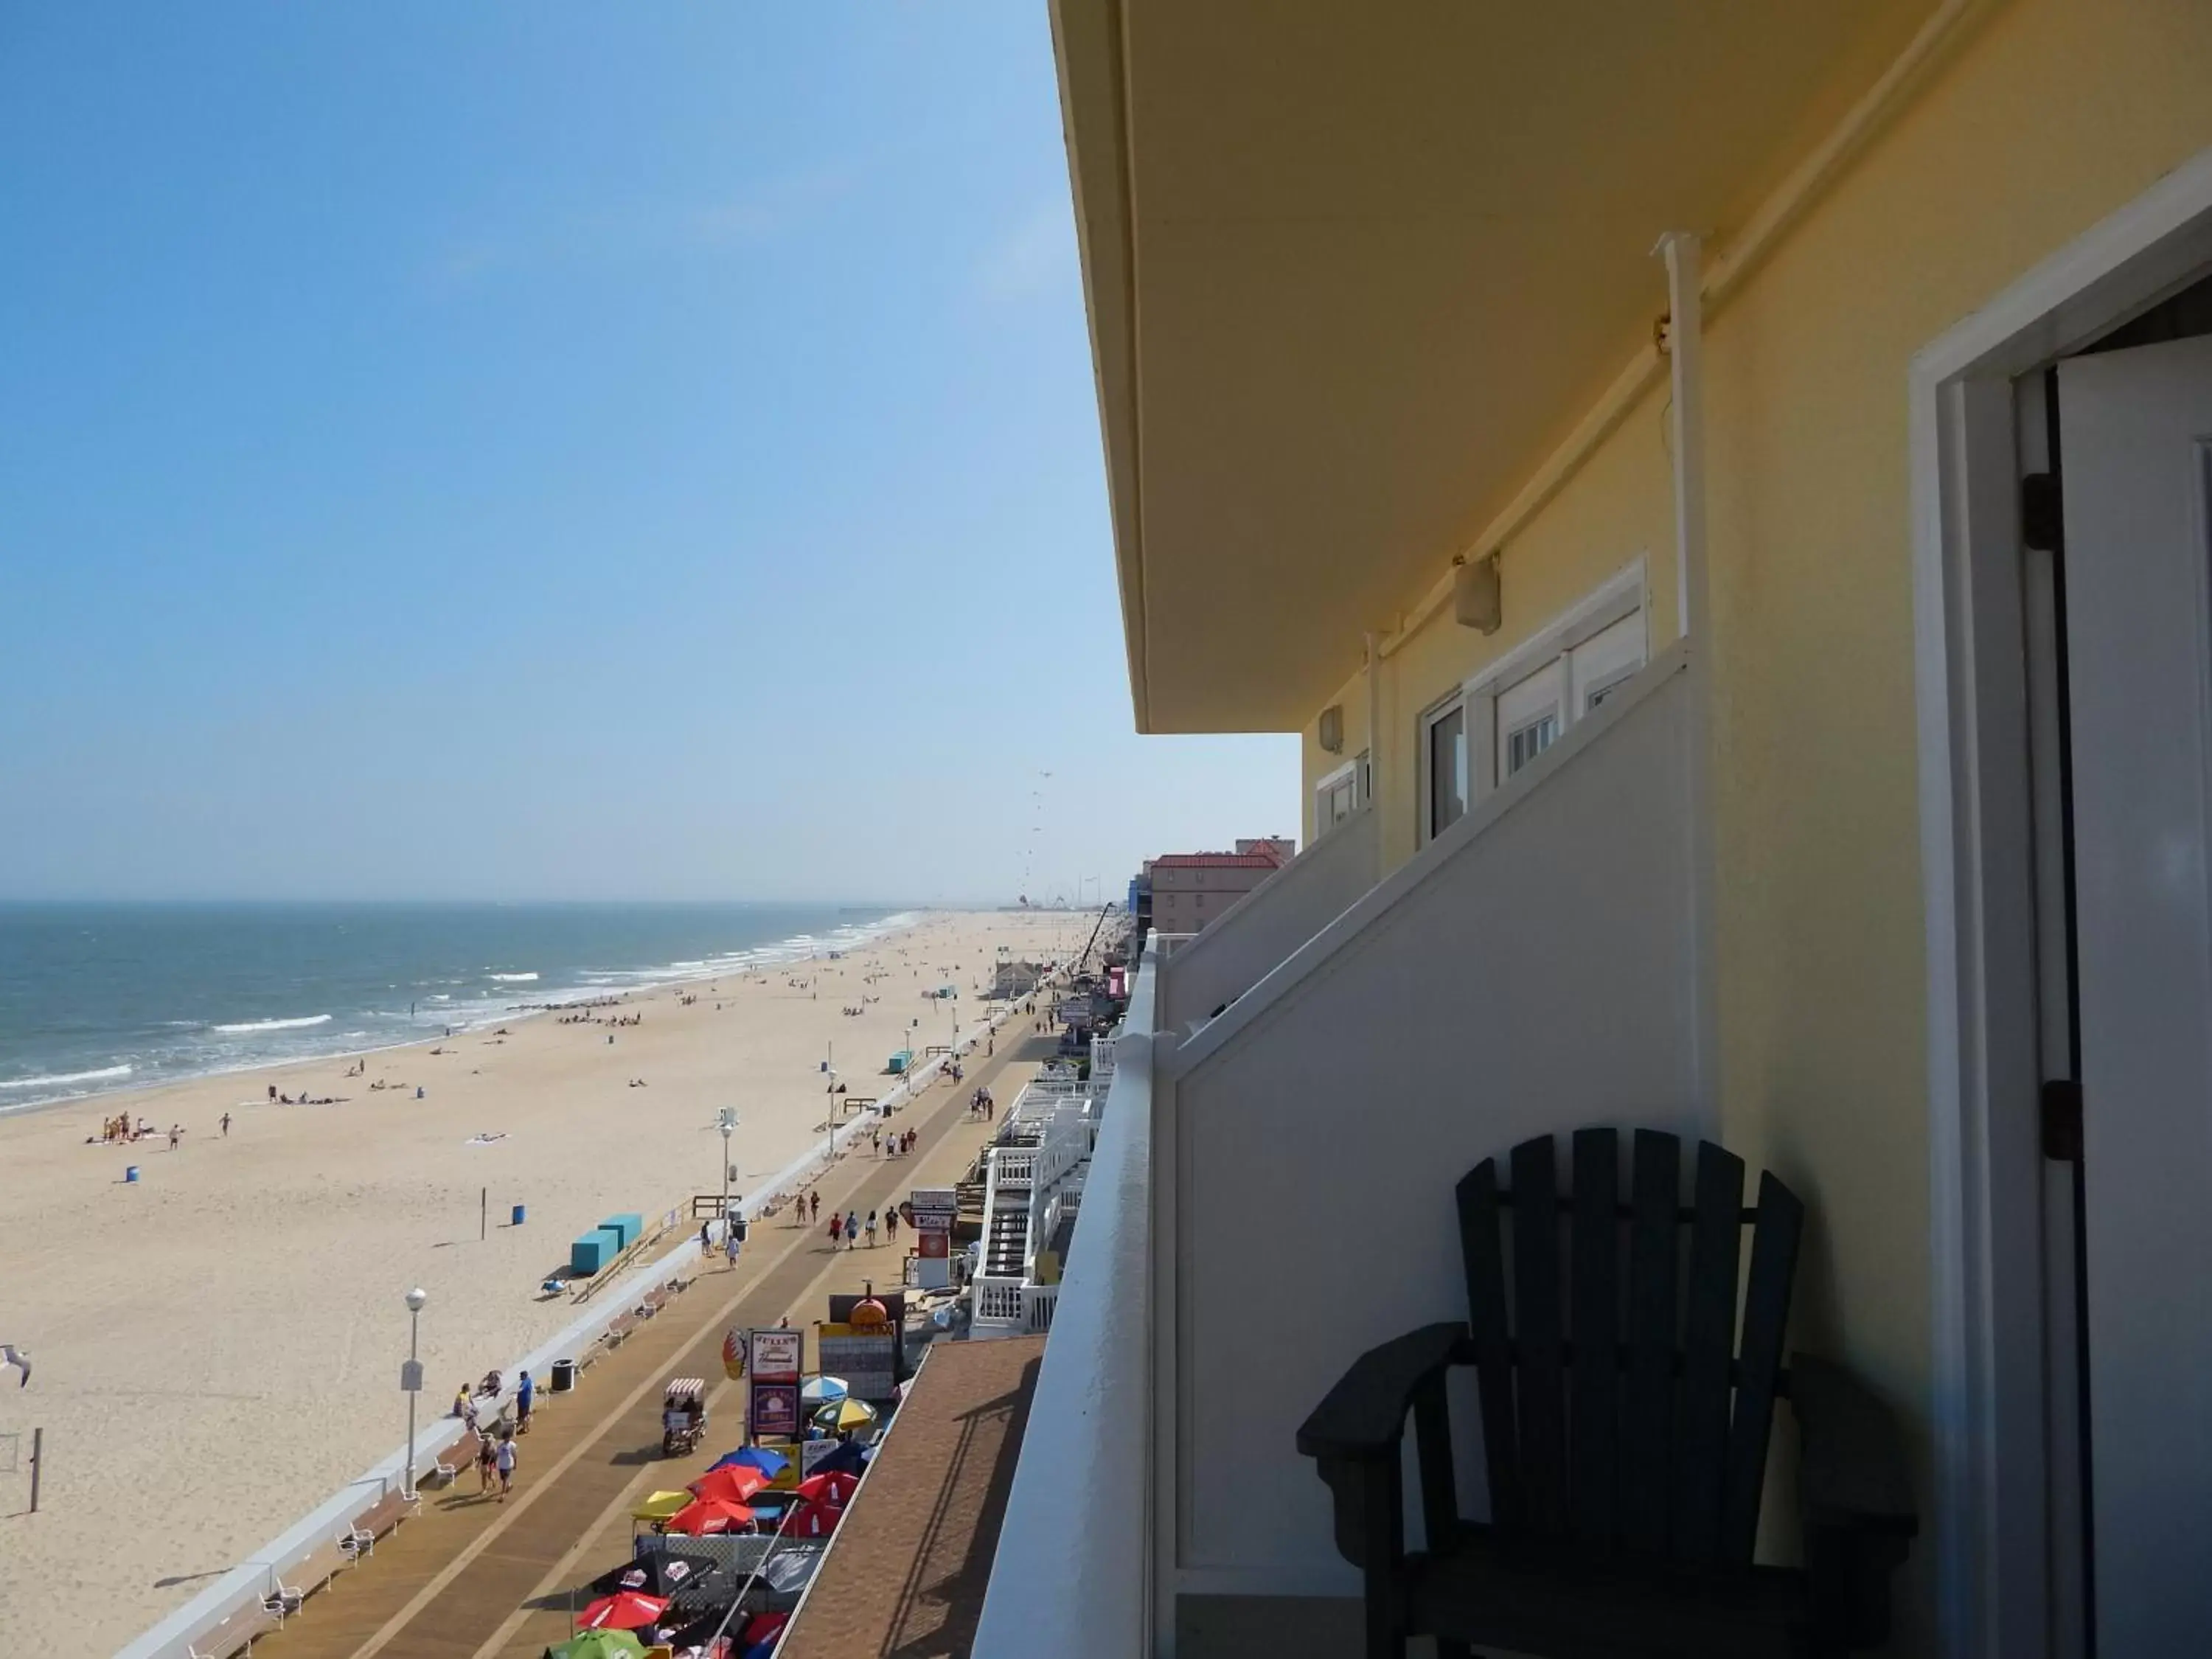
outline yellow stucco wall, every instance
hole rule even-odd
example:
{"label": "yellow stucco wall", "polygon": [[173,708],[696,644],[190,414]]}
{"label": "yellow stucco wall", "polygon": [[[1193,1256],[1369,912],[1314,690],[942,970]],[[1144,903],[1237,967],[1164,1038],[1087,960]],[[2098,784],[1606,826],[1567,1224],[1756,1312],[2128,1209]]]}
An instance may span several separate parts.
{"label": "yellow stucco wall", "polygon": [[[1726,1139],[1755,1165],[1771,1165],[1812,1203],[1818,1220],[1799,1290],[1804,1339],[1848,1355],[1928,1425],[1931,1322],[1924,967],[1918,818],[1907,408],[1908,366],[1915,352],[2042,260],[2212,143],[2212,4],[2203,0],[2015,0],[1993,11],[1707,327],[1721,1090]],[[1506,629],[1487,641],[1443,617],[1386,663],[1379,790],[1389,864],[1414,852],[1414,720],[1420,708],[1641,551],[1650,555],[1655,648],[1676,628],[1664,387],[1637,409],[1505,552]]]}

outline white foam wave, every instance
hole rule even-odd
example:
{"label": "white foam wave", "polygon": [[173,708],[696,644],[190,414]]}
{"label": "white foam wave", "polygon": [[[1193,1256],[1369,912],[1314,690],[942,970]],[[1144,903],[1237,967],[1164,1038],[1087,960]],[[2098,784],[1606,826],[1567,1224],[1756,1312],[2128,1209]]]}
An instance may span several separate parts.
{"label": "white foam wave", "polygon": [[535,971],[517,973],[489,973],[487,977],[495,981],[502,982],[534,982],[539,980],[540,975]]}
{"label": "white foam wave", "polygon": [[224,1034],[249,1034],[283,1030],[302,1029],[317,1026],[327,1023],[332,1017],[326,1013],[316,1016],[216,1024],[211,1028],[214,1031]]}
{"label": "white foam wave", "polygon": [[131,1064],[119,1064],[116,1066],[71,1073],[44,1075],[21,1079],[0,1080],[0,1090],[9,1090],[64,1086],[87,1082],[112,1079],[132,1074],[134,1068]]}

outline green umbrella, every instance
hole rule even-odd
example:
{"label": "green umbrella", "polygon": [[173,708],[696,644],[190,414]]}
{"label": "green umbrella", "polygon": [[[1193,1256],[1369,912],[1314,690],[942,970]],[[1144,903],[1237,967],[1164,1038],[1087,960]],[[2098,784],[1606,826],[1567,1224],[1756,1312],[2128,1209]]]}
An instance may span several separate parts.
{"label": "green umbrella", "polygon": [[544,1659],[620,1659],[623,1656],[642,1656],[647,1650],[633,1632],[617,1629],[585,1632],[563,1642],[546,1647]]}

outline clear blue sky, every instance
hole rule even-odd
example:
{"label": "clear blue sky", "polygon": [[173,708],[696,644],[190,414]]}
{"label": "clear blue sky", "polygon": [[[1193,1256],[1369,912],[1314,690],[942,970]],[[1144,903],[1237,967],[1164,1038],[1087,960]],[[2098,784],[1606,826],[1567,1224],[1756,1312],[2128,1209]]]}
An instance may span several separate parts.
{"label": "clear blue sky", "polygon": [[1044,6],[459,4],[441,3],[12,6],[0,12],[0,896],[994,896],[1097,873],[1115,886],[1144,854],[1297,828],[1293,738],[1138,739],[1131,726],[1091,368]]}

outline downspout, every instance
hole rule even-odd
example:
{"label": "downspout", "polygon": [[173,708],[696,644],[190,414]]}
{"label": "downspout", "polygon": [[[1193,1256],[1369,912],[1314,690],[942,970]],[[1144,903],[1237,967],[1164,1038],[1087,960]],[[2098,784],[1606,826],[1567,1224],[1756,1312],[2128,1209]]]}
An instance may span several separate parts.
{"label": "downspout", "polygon": [[1371,630],[1364,633],[1364,667],[1366,697],[1366,732],[1367,777],[1357,781],[1362,806],[1376,813],[1372,826],[1376,866],[1375,878],[1379,881],[1384,872],[1386,862],[1382,850],[1379,809],[1375,804],[1376,784],[1380,774],[1378,737],[1380,724],[1378,709],[1380,653],[1378,635]]}
{"label": "downspout", "polygon": [[1718,991],[1716,953],[1714,811],[1711,781],[1713,628],[1708,570],[1700,239],[1692,233],[1674,232],[1662,238],[1656,250],[1665,258],[1670,297],[1666,345],[1670,381],[1673,479],[1680,634],[1686,647],[1689,714],[1686,761],[1689,805],[1697,1101],[1706,1133],[1720,1140]]}

